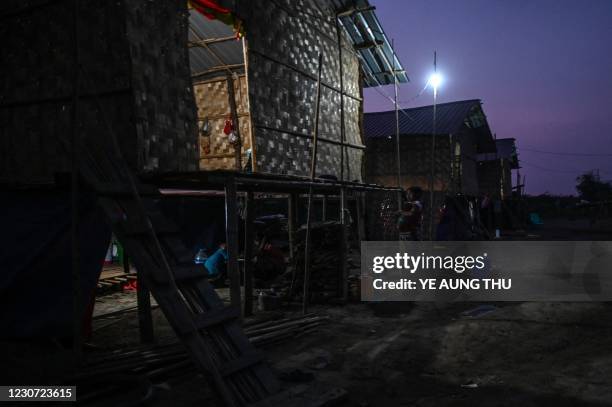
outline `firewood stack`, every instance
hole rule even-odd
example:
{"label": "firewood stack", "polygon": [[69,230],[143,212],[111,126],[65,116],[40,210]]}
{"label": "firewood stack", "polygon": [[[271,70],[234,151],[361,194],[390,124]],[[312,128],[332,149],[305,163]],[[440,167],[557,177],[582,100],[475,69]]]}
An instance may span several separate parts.
{"label": "firewood stack", "polygon": [[[341,260],[341,247],[342,227],[340,223],[336,221],[312,223],[310,232],[311,240],[311,273],[310,282],[311,302],[324,302],[329,299],[340,296]],[[293,261],[292,270],[286,273],[286,281],[291,282],[293,277],[293,295],[299,297],[302,293],[305,259],[305,243],[306,231],[303,226],[296,234],[296,254]]]}

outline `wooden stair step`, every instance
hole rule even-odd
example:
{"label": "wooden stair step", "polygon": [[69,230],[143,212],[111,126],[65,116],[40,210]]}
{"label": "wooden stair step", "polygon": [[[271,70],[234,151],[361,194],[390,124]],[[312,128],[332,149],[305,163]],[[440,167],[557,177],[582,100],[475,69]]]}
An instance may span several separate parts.
{"label": "wooden stair step", "polygon": [[229,321],[237,319],[241,316],[240,310],[234,307],[223,307],[205,312],[196,316],[193,321],[193,325],[183,325],[181,334],[188,334],[194,331],[193,327],[195,326],[195,330],[197,331],[209,328],[216,325],[222,324]]}
{"label": "wooden stair step", "polygon": [[264,361],[264,355],[260,352],[255,351],[250,353],[243,355],[233,360],[227,362],[219,367],[219,371],[221,375],[225,377],[236,373],[251,367]]}

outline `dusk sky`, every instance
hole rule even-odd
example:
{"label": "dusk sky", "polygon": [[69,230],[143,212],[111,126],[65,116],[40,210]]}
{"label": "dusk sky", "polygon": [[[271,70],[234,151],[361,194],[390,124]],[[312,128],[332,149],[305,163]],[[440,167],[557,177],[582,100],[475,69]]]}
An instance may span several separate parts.
{"label": "dusk sky", "polygon": [[[432,68],[434,49],[438,54],[438,69],[445,79],[438,97],[439,103],[465,99],[480,98],[492,130],[498,138],[515,137],[517,141],[528,193],[535,194],[546,192],[567,194],[575,193],[575,178],[582,172],[599,168],[602,179],[612,180],[612,0],[412,0],[408,1],[371,0],[388,37],[395,39],[396,52],[412,81],[400,87],[400,101],[410,100],[422,89]],[[367,112],[393,109],[391,102],[371,88],[365,91],[365,108]],[[413,101],[399,105],[404,108],[432,104],[431,91]],[[525,149],[562,153],[597,154],[609,156],[564,155],[543,154]],[[377,89],[392,96],[392,86]]]}

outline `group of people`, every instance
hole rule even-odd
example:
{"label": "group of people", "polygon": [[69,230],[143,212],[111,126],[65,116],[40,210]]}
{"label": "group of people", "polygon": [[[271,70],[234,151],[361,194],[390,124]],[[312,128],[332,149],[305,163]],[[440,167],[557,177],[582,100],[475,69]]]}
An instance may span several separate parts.
{"label": "group of people", "polygon": [[[492,224],[493,208],[495,202],[486,194],[478,200],[468,198],[462,195],[452,196],[446,196],[438,211],[437,224],[434,239],[439,241],[458,240],[478,240],[487,236]],[[422,201],[423,191],[420,187],[413,186],[403,193],[402,204],[397,217],[397,227],[400,241],[418,241],[423,240],[423,234],[424,206]]]}

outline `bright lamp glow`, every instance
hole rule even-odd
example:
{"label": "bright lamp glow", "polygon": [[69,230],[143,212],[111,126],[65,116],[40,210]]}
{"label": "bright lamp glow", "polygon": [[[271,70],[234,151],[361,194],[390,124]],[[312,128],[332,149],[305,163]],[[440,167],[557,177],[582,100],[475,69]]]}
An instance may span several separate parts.
{"label": "bright lamp glow", "polygon": [[437,89],[440,85],[442,83],[442,79],[441,75],[437,73],[434,73],[430,76],[429,81],[429,82],[434,89]]}

